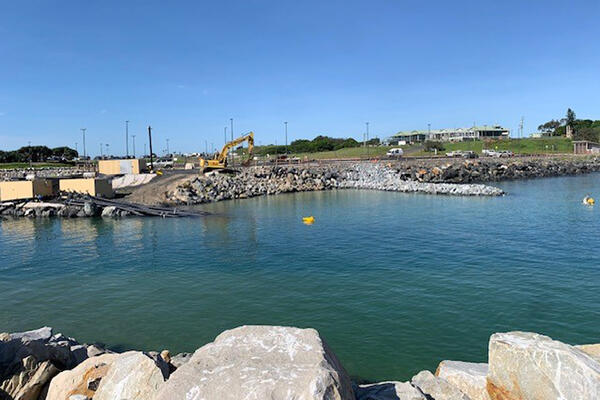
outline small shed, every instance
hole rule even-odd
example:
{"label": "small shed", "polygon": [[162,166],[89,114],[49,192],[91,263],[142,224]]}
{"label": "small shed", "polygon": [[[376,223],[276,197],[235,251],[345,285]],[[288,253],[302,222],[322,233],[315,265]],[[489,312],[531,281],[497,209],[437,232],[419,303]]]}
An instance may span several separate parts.
{"label": "small shed", "polygon": [[109,175],[134,174],[139,174],[146,169],[146,164],[145,160],[141,159],[118,159],[114,160],[98,160],[98,171],[100,174]]}
{"label": "small shed", "polygon": [[60,191],[81,193],[99,197],[111,198],[114,197],[114,192],[111,184],[108,179],[94,178],[79,178],[75,179],[60,179]]}
{"label": "small shed", "polygon": [[45,179],[39,179],[15,181],[10,181],[0,182],[0,201],[7,201],[23,199],[28,199],[38,197],[48,197],[55,196],[58,192],[58,179],[53,179],[47,178]]}
{"label": "small shed", "polygon": [[596,154],[600,153],[600,144],[598,143],[593,142],[589,141],[573,141],[574,150],[574,154]]}

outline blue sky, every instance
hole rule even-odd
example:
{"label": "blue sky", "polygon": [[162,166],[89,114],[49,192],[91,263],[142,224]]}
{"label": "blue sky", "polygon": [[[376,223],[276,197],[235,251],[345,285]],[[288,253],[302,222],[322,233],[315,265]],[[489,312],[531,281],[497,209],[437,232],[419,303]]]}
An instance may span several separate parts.
{"label": "blue sky", "polygon": [[525,133],[533,132],[540,123],[563,116],[569,106],[582,118],[600,118],[600,1],[383,1],[247,1],[202,1],[118,1],[5,1],[0,10],[0,149],[14,149],[30,142],[52,146],[81,144],[80,128],[87,127],[87,153],[99,153],[99,143],[109,143],[111,153],[125,153],[124,120],[130,120],[130,134],[136,134],[136,151],[142,152],[148,123],[154,127],[155,149],[163,150],[169,137],[171,150],[187,151],[204,150],[205,142],[223,145],[223,129],[233,117],[235,135],[253,130],[259,143],[284,143],[283,122],[288,121],[290,140],[324,135],[361,138],[369,120],[371,136],[384,137],[401,130],[467,126],[474,124],[501,124],[516,131],[520,117],[525,116]]}

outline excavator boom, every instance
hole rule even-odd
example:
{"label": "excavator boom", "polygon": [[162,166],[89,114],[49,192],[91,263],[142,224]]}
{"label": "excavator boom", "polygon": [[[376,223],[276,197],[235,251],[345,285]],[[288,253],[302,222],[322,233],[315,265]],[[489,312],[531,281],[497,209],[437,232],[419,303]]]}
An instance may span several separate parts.
{"label": "excavator boom", "polygon": [[254,142],[254,132],[249,132],[249,133],[233,140],[227,143],[215,157],[214,159],[207,160],[200,158],[200,165],[202,169],[221,169],[227,167],[227,156],[230,150],[236,146],[242,143],[248,141],[248,147],[250,160],[253,152]]}

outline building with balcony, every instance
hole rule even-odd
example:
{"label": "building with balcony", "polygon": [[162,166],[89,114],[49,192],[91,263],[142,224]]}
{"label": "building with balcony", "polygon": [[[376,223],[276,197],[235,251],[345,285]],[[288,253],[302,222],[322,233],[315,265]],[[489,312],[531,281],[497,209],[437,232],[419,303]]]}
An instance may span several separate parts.
{"label": "building with balcony", "polygon": [[509,130],[498,125],[490,126],[476,126],[469,128],[441,129],[433,130],[420,130],[399,132],[388,138],[388,143],[395,144],[399,142],[414,143],[424,142],[425,140],[444,141],[462,141],[471,140],[494,139],[502,139],[507,138],[511,135]]}

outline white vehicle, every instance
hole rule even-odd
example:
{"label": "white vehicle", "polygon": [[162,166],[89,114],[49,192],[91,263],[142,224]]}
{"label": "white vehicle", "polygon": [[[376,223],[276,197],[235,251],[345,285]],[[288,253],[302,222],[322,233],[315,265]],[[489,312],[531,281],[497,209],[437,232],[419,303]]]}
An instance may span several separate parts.
{"label": "white vehicle", "polygon": [[154,166],[156,167],[167,168],[173,168],[174,164],[173,159],[165,158],[161,158],[154,162]]}
{"label": "white vehicle", "polygon": [[403,149],[399,148],[393,148],[389,150],[388,151],[386,154],[388,157],[402,157],[403,155]]}

